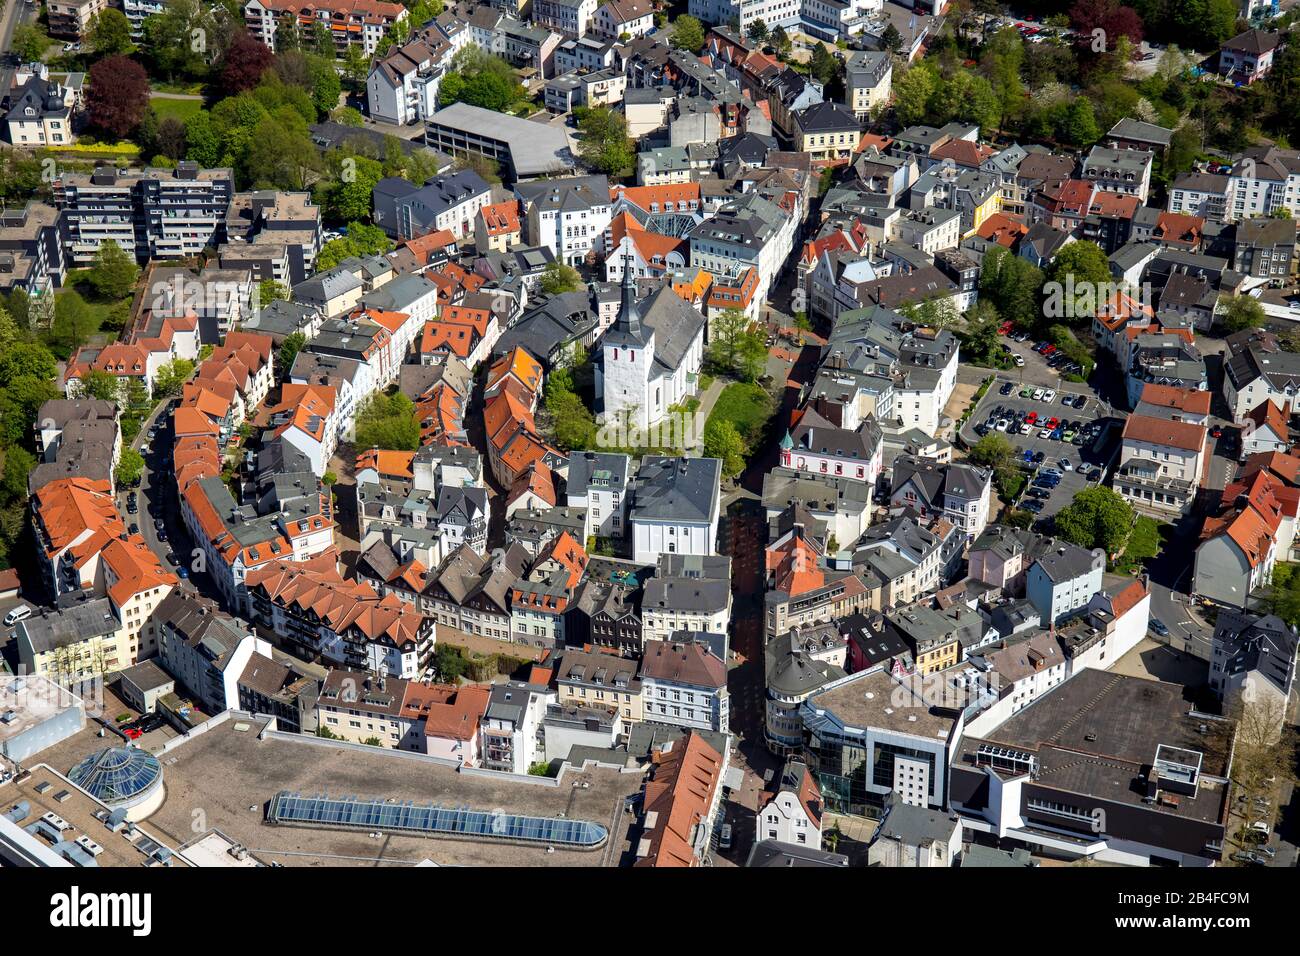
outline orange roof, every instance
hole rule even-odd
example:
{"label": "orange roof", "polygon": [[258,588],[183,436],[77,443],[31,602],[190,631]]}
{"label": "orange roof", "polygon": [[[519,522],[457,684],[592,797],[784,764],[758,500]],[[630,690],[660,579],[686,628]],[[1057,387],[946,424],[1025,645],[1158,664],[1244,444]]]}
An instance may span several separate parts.
{"label": "orange roof", "polygon": [[110,483],[106,480],[83,478],[61,478],[47,483],[35,492],[35,510],[49,543],[47,554],[52,556],[68,547],[86,533],[102,529],[111,534],[126,532],[117,509]]}
{"label": "orange roof", "polygon": [[553,560],[569,572],[567,587],[573,588],[581,578],[589,559],[584,547],[567,531],[563,531],[545,545],[538,555],[536,563],[539,564],[548,560]]}
{"label": "orange roof", "polygon": [[558,498],[554,473],[550,467],[543,462],[538,462],[537,466],[518,477],[509,494],[509,501],[513,502],[531,492],[551,508],[556,506]]}
{"label": "orange roof", "polygon": [[1259,428],[1267,428],[1275,435],[1285,442],[1288,436],[1288,424],[1287,417],[1279,406],[1271,400],[1266,400],[1250,412],[1247,417]]}
{"label": "orange roof", "polygon": [[115,580],[107,588],[107,594],[115,606],[120,609],[135,596],[154,588],[175,586],[178,582],[178,578],[162,566],[154,552],[149,548],[142,537],[137,534],[126,538],[115,537],[108,542],[100,555],[106,569]]}
{"label": "orange roof", "polygon": [[699,182],[642,186],[613,186],[610,190],[611,202],[623,197],[644,211],[649,212],[679,211],[698,208],[701,198],[701,188]]}
{"label": "orange roof", "polygon": [[678,739],[667,753],[658,752],[654,755],[657,765],[652,779],[646,783],[643,810],[656,814],[654,826],[647,830],[644,837],[649,843],[648,853],[634,864],[641,867],[692,867],[700,864],[694,853],[694,830],[705,822],[715,794],[721,784],[722,756],[698,734],[691,730],[684,738]]}
{"label": "orange roof", "polygon": [[1293,486],[1300,485],[1300,456],[1275,452],[1259,453],[1249,456],[1245,468],[1246,474],[1262,469],[1266,469],[1276,475],[1285,482]]}
{"label": "orange roof", "polygon": [[614,245],[620,244],[625,235],[629,238],[642,258],[648,266],[662,271],[667,265],[667,257],[669,253],[684,248],[686,240],[682,238],[664,235],[645,230],[629,212],[622,212],[609,224]]}
{"label": "orange roof", "polygon": [[485,391],[492,392],[504,377],[509,376],[520,382],[530,391],[536,392],[543,383],[543,368],[540,362],[521,346],[517,346],[492,364],[486,382]]}
{"label": "orange roof", "polygon": [[995,152],[992,148],[968,140],[958,139],[952,139],[930,150],[930,157],[938,160],[951,159],[957,164],[976,169]]}
{"label": "orange roof", "polygon": [[894,141],[891,137],[866,132],[863,135],[855,151],[861,153],[873,147],[883,154],[887,151]]}
{"label": "orange roof", "polygon": [[410,682],[407,686],[402,708],[404,716],[415,718],[424,716],[426,736],[464,741],[476,740],[480,722],[486,711],[490,698],[490,688],[475,686],[458,687]]}
{"label": "orange roof", "polygon": [[1238,512],[1235,517],[1228,519],[1225,530],[1227,534],[1237,545],[1252,568],[1256,567],[1267,555],[1272,544],[1272,532],[1265,520],[1254,508],[1248,507]]}
{"label": "orange roof", "polygon": [[1098,190],[1093,196],[1090,208],[1090,213],[1110,218],[1132,219],[1135,214],[1139,204],[1138,196],[1102,190]]}
{"label": "orange roof", "polygon": [[510,235],[521,231],[518,201],[509,201],[482,207],[479,212],[485,231],[489,236]]}
{"label": "orange roof", "polygon": [[1205,222],[1204,218],[1197,216],[1163,211],[1158,214],[1153,234],[1153,239],[1168,243],[1174,243],[1191,247],[1199,244],[1202,238]]}
{"label": "orange roof", "polygon": [[281,389],[281,405],[271,410],[272,416],[286,413],[289,417],[274,433],[277,437],[294,428],[308,435],[319,442],[323,442],[328,428],[332,427],[331,421],[335,406],[336,394],[333,386],[314,384],[287,383]]}
{"label": "orange roof", "polygon": [[980,226],[976,233],[979,237],[1009,249],[1013,248],[1022,236],[1028,232],[1028,227],[1022,223],[1002,213],[995,213],[987,218]]}
{"label": "orange roof", "polygon": [[767,570],[774,573],[774,589],[787,593],[792,598],[824,586],[825,576],[819,565],[821,554],[820,549],[803,535],[800,528],[784,544],[767,549],[766,558]]}
{"label": "orange roof", "polygon": [[1209,392],[1151,383],[1144,385],[1140,398],[1140,402],[1200,415],[1209,415],[1211,407],[1211,396]]}
{"label": "orange roof", "polygon": [[1148,593],[1148,589],[1140,578],[1129,583],[1118,593],[1112,596],[1110,601],[1112,614],[1117,618],[1121,617],[1138,604]]}
{"label": "orange roof", "polygon": [[[1154,309],[1122,291],[1117,290],[1109,300],[1098,307],[1096,311],[1096,319],[1110,331],[1114,332],[1121,328],[1131,319],[1136,316],[1150,318],[1154,316]],[[1140,330],[1146,330],[1150,326],[1143,326]]]}
{"label": "orange roof", "polygon": [[410,318],[410,314],[376,309],[370,309],[359,309],[351,313],[353,317],[365,316],[388,330],[392,334],[396,334],[406,323]]}
{"label": "orange roof", "polygon": [[426,323],[420,340],[419,349],[420,354],[427,355],[442,351],[449,351],[463,359],[469,358],[479,337],[472,326],[434,319]]}
{"label": "orange roof", "polygon": [[1143,415],[1133,414],[1126,419],[1122,439],[1140,441],[1161,446],[1199,452],[1203,449],[1208,432],[1206,426]]}
{"label": "orange roof", "polygon": [[380,475],[401,478],[413,478],[413,460],[416,452],[387,450],[372,448],[359,453],[356,458],[355,469],[359,471],[369,468],[375,469]]}

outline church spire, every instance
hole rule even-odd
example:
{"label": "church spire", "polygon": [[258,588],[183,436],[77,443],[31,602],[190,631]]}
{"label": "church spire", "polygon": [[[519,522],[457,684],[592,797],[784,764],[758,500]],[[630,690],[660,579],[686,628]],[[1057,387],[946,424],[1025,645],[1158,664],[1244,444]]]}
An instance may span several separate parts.
{"label": "church spire", "polygon": [[623,269],[621,306],[616,325],[618,331],[631,336],[636,339],[641,339],[642,331],[639,310],[636,300],[636,292],[632,266],[633,258],[630,252],[623,255]]}

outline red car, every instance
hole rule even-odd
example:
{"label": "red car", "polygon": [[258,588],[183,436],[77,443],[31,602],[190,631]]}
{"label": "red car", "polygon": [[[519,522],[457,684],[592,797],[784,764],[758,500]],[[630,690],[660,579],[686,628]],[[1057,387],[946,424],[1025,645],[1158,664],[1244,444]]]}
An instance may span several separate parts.
{"label": "red car", "polygon": [[1048,345],[1041,354],[1046,357],[1054,354],[1057,350],[1056,346],[1052,345]]}
{"label": "red car", "polygon": [[1031,425],[1035,425],[1037,421],[1038,417],[1038,412],[1031,412],[1027,415],[1025,420],[1027,424]]}
{"label": "red car", "polygon": [[1053,416],[1045,422],[1044,426],[1045,428],[1054,430],[1060,423],[1059,419],[1055,416]]}
{"label": "red car", "polygon": [[134,727],[128,727],[123,732],[128,740],[135,740],[140,738],[143,736],[143,732],[139,729]]}
{"label": "red car", "polygon": [[1013,330],[1013,323],[1010,321],[1004,321],[999,327],[998,332],[1002,335],[1007,335]]}
{"label": "red car", "polygon": [[1223,434],[1223,429],[1217,426],[1212,429],[1210,433],[1212,438],[1220,438]]}

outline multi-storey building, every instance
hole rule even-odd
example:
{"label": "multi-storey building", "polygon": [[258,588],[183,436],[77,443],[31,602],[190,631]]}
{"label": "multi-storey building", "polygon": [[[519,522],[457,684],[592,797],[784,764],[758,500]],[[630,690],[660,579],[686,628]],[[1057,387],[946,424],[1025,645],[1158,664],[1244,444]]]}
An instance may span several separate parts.
{"label": "multi-storey building", "polygon": [[201,169],[192,162],[181,162],[175,170],[151,168],[137,171],[120,171],[101,167],[91,174],[66,173],[53,183],[54,201],[62,214],[65,254],[73,266],[90,266],[100,245],[110,240],[139,260],[188,258],[199,254],[206,246],[219,246],[224,234],[226,216],[233,194],[233,176],[230,169]]}

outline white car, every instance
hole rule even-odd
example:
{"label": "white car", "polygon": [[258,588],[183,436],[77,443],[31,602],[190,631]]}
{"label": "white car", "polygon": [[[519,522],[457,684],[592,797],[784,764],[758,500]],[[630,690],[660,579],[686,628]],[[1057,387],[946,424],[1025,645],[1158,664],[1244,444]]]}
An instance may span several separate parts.
{"label": "white car", "polygon": [[1068,472],[1073,470],[1073,466],[1068,458],[1062,458],[1058,463],[1064,471]]}
{"label": "white car", "polygon": [[4,617],[4,626],[12,626],[17,623],[30,617],[33,612],[31,607],[26,605],[19,605],[13,609]]}
{"label": "white car", "polygon": [[1051,429],[1044,428],[1039,432],[1038,439],[1046,439],[1050,437],[1051,433]]}
{"label": "white car", "polygon": [[1028,435],[1032,434],[1034,427],[1031,423],[1025,422],[1020,428],[1020,434],[1024,435]]}
{"label": "white car", "polygon": [[1055,400],[1056,394],[1054,390],[1048,389],[1043,396],[1043,401],[1047,403],[1051,403]]}
{"label": "white car", "polygon": [[995,430],[1001,432],[1005,432],[1008,430],[1009,422],[1007,419],[1003,418],[998,421],[995,426]]}
{"label": "white car", "polygon": [[1024,367],[1025,363],[1024,359],[1021,355],[1017,354],[1014,357],[1014,364],[1018,367]]}
{"label": "white car", "polygon": [[1044,391],[1041,387],[1034,390],[1032,397],[1034,401],[1041,401],[1044,396]]}

